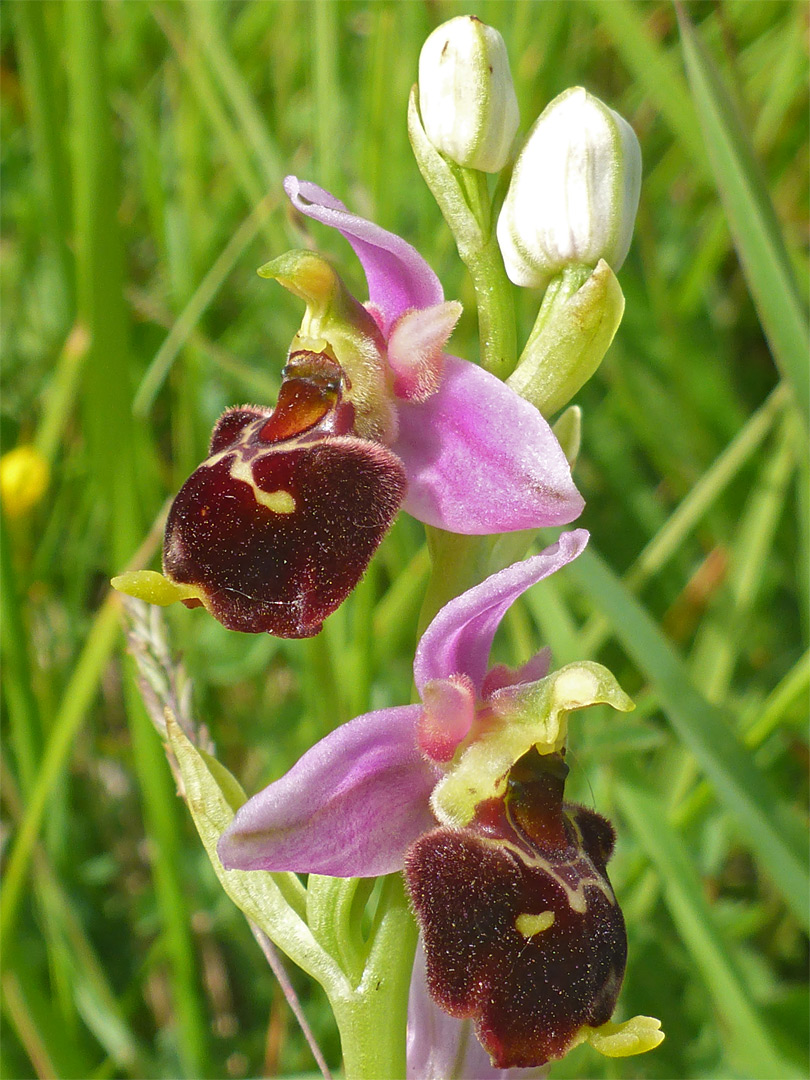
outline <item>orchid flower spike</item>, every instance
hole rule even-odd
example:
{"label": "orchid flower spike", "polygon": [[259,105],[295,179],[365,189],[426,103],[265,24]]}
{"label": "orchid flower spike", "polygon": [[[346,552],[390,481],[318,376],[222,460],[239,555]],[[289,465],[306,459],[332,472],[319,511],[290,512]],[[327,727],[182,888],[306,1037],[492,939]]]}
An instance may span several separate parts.
{"label": "orchid flower spike", "polygon": [[[345,877],[376,876],[404,869],[426,954],[425,983],[434,1002],[453,1018],[474,1020],[476,1035],[497,1069],[540,1066],[585,1039],[607,1054],[635,1053],[652,1047],[662,1036],[649,1034],[638,1018],[627,1025],[609,1025],[624,973],[626,941],[623,919],[605,871],[613,846],[613,828],[595,812],[563,802],[568,713],[601,702],[625,712],[633,706],[607,669],[592,663],[572,664],[549,676],[547,650],[516,671],[487,665],[492,641],[506,610],[528,588],[573,560],[587,543],[587,532],[578,529],[537,555],[501,571],[450,602],[437,614],[417,646],[413,673],[421,704],[388,708],[357,717],[320,740],[287,774],[244,803],[218,843],[221,861],[228,869],[289,871]],[[417,986],[413,1022],[426,1015]]]}
{"label": "orchid flower spike", "polygon": [[214,428],[208,456],[181,488],[169,512],[164,545],[163,575],[144,570],[114,578],[114,587],[153,603],[203,605],[229,629],[299,638],[313,635],[356,586],[400,506],[425,523],[458,533],[487,534],[569,523],[584,506],[558,442],[538,410],[487,371],[443,352],[461,309],[457,303],[445,301],[439,279],[418,253],[401,238],[349,212],[343,204],[318,186],[288,176],[283,185],[295,209],[339,231],[350,243],[365,269],[370,298],[364,306],[349,294],[333,267],[312,251],[291,252],[260,269],[306,301],[306,315],[290,349],[276,408],[248,406],[227,411]]}

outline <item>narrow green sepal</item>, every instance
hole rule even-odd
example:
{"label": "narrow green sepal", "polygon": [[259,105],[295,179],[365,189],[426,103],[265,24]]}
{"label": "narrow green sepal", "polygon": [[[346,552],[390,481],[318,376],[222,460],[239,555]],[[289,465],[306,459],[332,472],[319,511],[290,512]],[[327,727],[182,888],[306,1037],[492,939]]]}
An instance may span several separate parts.
{"label": "narrow green sepal", "polygon": [[572,711],[598,704],[606,704],[623,713],[635,708],[610,671],[596,663],[584,661],[568,665],[538,682],[507,687],[494,693],[481,712],[457,755],[456,762],[435,788],[431,800],[432,811],[443,825],[459,828],[469,824],[479,803],[503,795],[509,771],[518,759],[535,746],[541,754],[559,753],[564,747],[567,735],[568,714]]}
{"label": "narrow green sepal", "polygon": [[118,592],[157,606],[168,606],[173,603],[191,600],[201,601],[203,595],[201,590],[192,585],[173,582],[157,571],[141,570],[125,572],[112,578],[110,584]]}
{"label": "narrow green sepal", "polygon": [[267,934],[291,959],[321,983],[329,995],[344,996],[348,990],[348,984],[336,961],[324,951],[303,919],[305,907],[305,890],[293,873],[276,874],[260,871],[225,870],[217,853],[217,844],[222,833],[234,817],[234,804],[241,798],[241,787],[223,766],[193,745],[171,712],[167,710],[166,721],[169,744],[177,762],[182,782],[183,794],[212,865],[225,891],[248,918]]}
{"label": "narrow green sepal", "polygon": [[549,285],[534,327],[515,370],[506,382],[520,395],[533,403],[547,418],[561,409],[596,371],[614,337],[622,318],[625,302],[617,277],[602,259],[593,271],[581,266],[568,267]]}
{"label": "narrow green sepal", "polygon": [[586,1041],[603,1056],[614,1058],[633,1056],[645,1053],[657,1047],[664,1040],[665,1035],[661,1028],[661,1023],[657,1018],[639,1015],[620,1023],[608,1022],[596,1028],[584,1027],[573,1046]]}

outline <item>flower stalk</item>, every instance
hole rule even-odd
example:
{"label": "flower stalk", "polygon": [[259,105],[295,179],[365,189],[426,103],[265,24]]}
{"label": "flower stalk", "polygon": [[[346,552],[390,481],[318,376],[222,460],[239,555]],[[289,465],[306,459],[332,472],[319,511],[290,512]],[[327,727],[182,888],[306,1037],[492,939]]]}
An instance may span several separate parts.
{"label": "flower stalk", "polygon": [[406,1048],[405,1037],[408,1008],[408,996],[417,938],[417,929],[406,897],[402,876],[397,873],[384,877],[366,962],[360,982],[348,997],[331,1001],[341,1037],[345,1076],[354,1080],[376,1080],[406,1076]]}
{"label": "flower stalk", "polygon": [[[369,299],[352,297],[330,263],[309,249],[276,257],[258,272],[299,296],[307,308],[286,358],[277,404],[231,408],[215,424],[206,458],[178,492],[168,516],[162,574],[144,570],[114,580],[119,590],[156,603],[204,607],[228,629],[294,638],[312,637],[357,584],[400,507],[425,524],[432,569],[421,612],[412,702],[364,713],[328,732],[285,775],[250,797],[170,709],[157,721],[202,841],[225,890],[257,929],[323,986],[340,1030],[346,1080],[446,1077],[463,1066],[480,1080],[560,1058],[583,1040],[610,1057],[643,1052],[664,1038],[651,1018],[611,1023],[627,960],[625,924],[606,870],[616,835],[604,817],[564,799],[568,715],[600,703],[624,713],[634,707],[609,670],[585,660],[552,672],[547,648],[515,670],[488,661],[495,634],[508,609],[526,590],[579,557],[589,533],[577,528],[531,558],[522,558],[539,529],[575,521],[584,505],[571,476],[581,437],[581,410],[572,405],[549,425],[598,367],[621,321],[625,301],[615,275],[627,252],[638,195],[640,156],[630,125],[579,87],[560,95],[533,127],[513,169],[491,193],[487,175],[506,168],[519,121],[505,46],[498,32],[467,15],[441,26],[426,42],[408,109],[408,128],[417,163],[454,236],[476,292],[480,338],[479,366],[446,353],[462,305],[446,298],[437,275],[406,241],[355,214],[323,188],[289,175],[283,185],[295,212],[342,234],[363,264]],[[512,282],[545,290],[538,316],[518,362]]]}
{"label": "flower stalk", "polygon": [[469,270],[475,291],[479,325],[481,366],[501,378],[509,374],[516,363],[517,345],[513,295],[495,233],[492,206],[485,173],[464,167],[446,159],[436,148],[426,134],[420,113],[418,86],[413,86],[408,109],[408,132],[417,164],[453,235],[460,257]]}

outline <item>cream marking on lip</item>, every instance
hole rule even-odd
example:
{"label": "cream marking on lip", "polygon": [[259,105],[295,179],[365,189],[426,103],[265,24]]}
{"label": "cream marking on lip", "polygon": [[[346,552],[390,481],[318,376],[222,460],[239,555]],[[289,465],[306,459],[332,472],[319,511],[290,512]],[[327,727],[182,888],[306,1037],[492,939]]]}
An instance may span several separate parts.
{"label": "cream marking on lip", "polygon": [[524,938],[529,939],[538,934],[549,929],[553,924],[555,920],[555,913],[551,910],[536,914],[522,913],[515,918],[515,928]]}
{"label": "cream marking on lip", "polygon": [[509,840],[499,840],[487,837],[477,837],[481,843],[496,850],[508,850],[526,865],[537,867],[542,870],[558,884],[566,894],[570,908],[580,914],[585,914],[588,906],[584,888],[589,885],[601,891],[611,904],[615,905],[616,901],[609,885],[598,875],[581,876],[576,888],[572,887],[555,867],[538,852],[531,855]]}
{"label": "cream marking on lip", "polygon": [[250,464],[236,457],[229,471],[232,478],[239,480],[248,484],[252,489],[256,502],[279,514],[292,514],[296,509],[296,500],[290,492],[283,489],[271,492],[266,492],[259,488],[253,477]]}

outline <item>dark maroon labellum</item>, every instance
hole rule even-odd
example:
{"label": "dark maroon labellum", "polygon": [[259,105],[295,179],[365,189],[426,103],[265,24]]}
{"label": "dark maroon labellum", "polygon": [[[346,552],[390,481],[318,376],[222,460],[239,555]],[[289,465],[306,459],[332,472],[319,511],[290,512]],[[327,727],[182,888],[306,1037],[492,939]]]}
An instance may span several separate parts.
{"label": "dark maroon labellum", "polygon": [[352,434],[354,407],[342,401],[343,371],[336,362],[321,354],[299,353],[291,357],[274,411],[248,407],[227,411],[213,430],[209,457],[183,485],[170,510],[164,542],[163,571],[173,582],[196,585],[205,595],[204,605],[229,629],[255,633],[264,631],[283,637],[307,637],[318,633],[324,620],[356,586],[405,497],[406,482],[402,463],[385,447]]}
{"label": "dark maroon labellum", "polygon": [[512,768],[506,797],[482,804],[473,825],[457,831],[441,827],[415,841],[407,855],[406,878],[424,940],[429,990],[441,1007],[454,1016],[474,1019],[477,1036],[497,1068],[534,1067],[564,1056],[583,1025],[598,1027],[611,1018],[623,977],[626,959],[626,936],[623,918],[604,869],[613,847],[614,834],[609,822],[591,810],[562,802],[566,767],[561,755],[542,756],[533,750]]}

